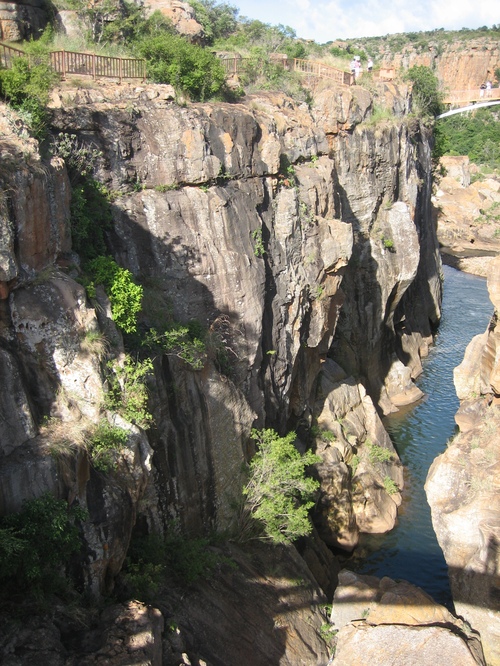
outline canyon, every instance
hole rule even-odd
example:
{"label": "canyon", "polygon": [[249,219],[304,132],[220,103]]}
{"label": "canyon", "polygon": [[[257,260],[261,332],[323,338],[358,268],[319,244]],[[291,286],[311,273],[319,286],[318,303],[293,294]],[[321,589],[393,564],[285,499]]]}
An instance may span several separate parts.
{"label": "canyon", "polygon": [[[446,659],[455,664],[499,664],[495,474],[498,463],[497,420],[499,348],[496,313],[484,335],[473,341],[455,378],[462,406],[456,418],[462,433],[431,468],[426,487],[437,535],[447,559],[458,618],[409,584],[339,572],[341,557],[356,548],[360,533],[383,533],[394,527],[404,485],[403,469],[381,418],[423,397],[415,384],[441,318],[442,272],[438,231],[432,199],[432,130],[409,113],[411,105],[407,86],[384,85],[381,91],[394,117],[371,123],[375,103],[369,90],[326,84],[317,86],[310,107],[277,92],[253,93],[237,103],[178,104],[174,90],[167,85],[75,86],[68,82],[52,92],[50,141],[43,147],[29,137],[16,113],[2,104],[0,151],[0,350],[2,385],[0,396],[0,514],[14,514],[27,501],[48,492],[88,511],[79,528],[83,548],[76,566],[80,588],[95,600],[112,599],[108,606],[71,612],[61,603],[19,625],[4,616],[0,653],[6,666],[31,663],[58,664],[184,664],[328,664],[336,643],[338,664],[384,663],[386,645],[397,645],[407,664],[417,651],[420,665]],[[147,382],[152,423],[146,429],[107,408],[108,361],[124,368],[133,350],[112,319],[110,302],[102,289],[85,290],[81,258],[73,251],[71,205],[74,195],[68,167],[49,143],[65,133],[100,152],[94,176],[105,188],[112,221],[104,231],[108,252],[144,286],[139,332],[171,323],[196,321],[214,341],[198,368],[165,351],[151,354],[152,371]],[[293,545],[273,545],[241,537],[241,492],[255,447],[251,431],[263,427],[296,432],[299,449],[312,448],[321,458],[312,471],[320,486],[312,513],[313,532]],[[135,600],[115,601],[124,585],[123,569],[133,538],[174,532],[193,538],[221,535],[211,550],[220,557],[216,572],[187,587],[172,584],[152,606]],[[103,418],[128,432],[112,471],[97,470],[80,441],[82,433]],[[498,259],[492,259],[488,271],[492,303],[498,312]],[[105,347],[90,345],[91,334],[101,334]],[[433,204],[444,199],[445,181]]]}

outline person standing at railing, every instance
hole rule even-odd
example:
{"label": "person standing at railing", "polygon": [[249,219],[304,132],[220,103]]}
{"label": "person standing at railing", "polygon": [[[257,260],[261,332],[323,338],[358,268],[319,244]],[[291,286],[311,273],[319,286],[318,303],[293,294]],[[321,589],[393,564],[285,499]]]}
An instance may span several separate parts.
{"label": "person standing at railing", "polygon": [[370,74],[372,72],[373,66],[373,60],[370,58],[369,57],[367,64],[367,70]]}
{"label": "person standing at railing", "polygon": [[484,96],[485,91],[486,87],[486,84],[483,82],[480,86],[480,98],[483,98]]}
{"label": "person standing at railing", "polygon": [[486,97],[491,97],[492,95],[492,84],[490,80],[489,79],[486,83]]}

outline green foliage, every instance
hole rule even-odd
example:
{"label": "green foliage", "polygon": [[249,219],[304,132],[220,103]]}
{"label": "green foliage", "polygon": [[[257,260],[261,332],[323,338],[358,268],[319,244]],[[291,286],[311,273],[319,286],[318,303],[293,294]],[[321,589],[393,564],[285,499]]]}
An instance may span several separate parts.
{"label": "green foliage", "polygon": [[117,412],[127,420],[143,428],[147,428],[152,423],[152,417],[147,408],[148,396],[146,384],[147,377],[153,372],[153,365],[151,360],[135,361],[127,354],[122,365],[114,360],[107,365],[111,373],[108,377],[108,391],[105,398],[106,409]]}
{"label": "green foliage", "polygon": [[360,462],[360,456],[356,454],[354,455],[353,455],[349,463],[352,473],[353,477],[355,473]]}
{"label": "green foliage", "polygon": [[86,269],[94,284],[103,284],[111,304],[111,311],[113,319],[117,326],[126,333],[132,333],[136,331],[137,325],[137,316],[141,309],[142,303],[143,288],[135,283],[131,272],[119,266],[112,258],[105,256],[100,256],[87,263]]}
{"label": "green foliage", "polygon": [[72,195],[70,207],[72,239],[73,248],[80,256],[84,262],[95,259],[106,252],[105,231],[110,228],[112,219],[108,192],[105,187],[96,180],[89,179],[72,187]]}
{"label": "green foliage", "polygon": [[456,115],[441,119],[435,125],[435,142],[434,157],[438,158],[443,155],[468,155],[470,160],[477,164],[487,165],[493,168],[500,168],[500,114],[495,107],[491,109],[479,109],[472,113]]}
{"label": "green foliage", "polygon": [[405,73],[405,79],[412,83],[412,95],[415,107],[423,115],[429,115],[436,116],[441,112],[442,106],[442,93],[439,92],[439,83],[437,78],[429,67],[421,65],[414,65]]}
{"label": "green foliage", "polygon": [[171,324],[163,333],[159,333],[153,328],[148,331],[143,344],[150,348],[160,350],[168,355],[176,356],[181,359],[194,370],[200,370],[204,367],[207,357],[207,351],[204,339],[205,332],[196,321],[192,321],[185,325],[175,323]]}
{"label": "green foliage", "polygon": [[260,431],[253,429],[252,438],[257,442],[258,450],[250,464],[250,478],[243,490],[246,501],[246,507],[252,517],[262,524],[266,538],[275,543],[288,543],[310,532],[311,528],[308,512],[313,505],[312,497],[319,486],[317,481],[306,476],[306,468],[321,459],[310,451],[301,455],[294,445],[296,435],[293,431],[284,437],[279,437],[273,429],[265,429]]}
{"label": "green foliage", "polygon": [[56,586],[61,589],[64,587],[63,573],[72,555],[79,552],[81,546],[78,529],[74,521],[87,519],[86,512],[76,507],[71,507],[63,500],[58,500],[48,493],[39,498],[24,502],[20,512],[0,518],[0,579],[3,595],[16,594],[20,592],[29,592],[39,596],[53,592]]}
{"label": "green foliage", "polygon": [[201,24],[204,30],[204,37],[208,44],[212,44],[215,39],[223,39],[235,32],[237,25],[237,18],[239,11],[237,7],[224,3],[218,3],[213,0],[193,0],[190,4],[195,11],[196,20]]}
{"label": "green foliage", "polygon": [[106,420],[101,420],[88,439],[87,443],[87,447],[93,466],[98,470],[104,472],[109,472],[116,467],[116,462],[115,453],[122,449],[128,438],[128,433],[124,429],[112,425]]}
{"label": "green foliage", "polygon": [[389,476],[385,476],[384,480],[383,481],[385,490],[390,496],[399,492],[399,489],[397,485]]}
{"label": "green foliage", "polygon": [[18,111],[26,123],[32,135],[39,140],[43,140],[47,134],[48,116],[46,108],[49,96],[49,92],[58,80],[58,76],[50,66],[48,51],[43,40],[35,45],[28,46],[26,56],[14,58],[10,69],[0,69],[0,97],[5,100]]}
{"label": "green foliage", "polygon": [[137,55],[144,58],[148,61],[148,75],[155,82],[169,84],[189,95],[193,100],[202,101],[223,93],[225,84],[225,72],[219,59],[211,52],[189,42],[181,36],[161,33],[154,36],[146,38],[140,41],[135,48]]}
{"label": "green foliage", "polygon": [[211,548],[210,540],[205,538],[186,538],[175,529],[164,537],[158,534],[153,534],[133,538],[127,556],[124,569],[124,577],[128,588],[134,598],[151,603],[164,585],[173,580],[181,586],[190,585],[199,580],[210,578],[217,566],[229,561]]}
{"label": "green foliage", "polygon": [[254,253],[256,257],[261,257],[265,255],[265,248],[262,233],[262,229],[258,228],[252,232],[252,238],[254,242]]}
{"label": "green foliage", "polygon": [[99,159],[102,158],[102,151],[91,147],[81,143],[75,134],[62,133],[53,138],[52,154],[64,159],[72,181],[83,179],[92,175]]}
{"label": "green foliage", "polygon": [[393,460],[393,455],[390,450],[373,443],[368,443],[369,458],[372,463],[381,462],[387,462]]}

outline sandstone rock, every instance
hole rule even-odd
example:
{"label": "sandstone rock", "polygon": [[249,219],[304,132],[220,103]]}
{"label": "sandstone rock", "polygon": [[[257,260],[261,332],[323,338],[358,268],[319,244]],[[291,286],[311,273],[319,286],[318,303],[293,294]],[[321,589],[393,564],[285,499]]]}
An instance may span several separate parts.
{"label": "sandstone rock", "polygon": [[334,596],[330,621],[338,630],[335,660],[344,665],[378,664],[382,666],[388,663],[401,664],[432,664],[450,660],[452,664],[484,664],[481,647],[476,635],[469,631],[465,624],[436,602],[421,589],[405,581],[396,582],[387,577],[381,578],[356,574],[343,569],[339,574],[339,583]]}
{"label": "sandstone rock", "polygon": [[42,0],[29,0],[25,2],[18,0],[12,0],[9,2],[0,2],[0,39],[5,42],[13,42],[27,40],[31,37],[37,37],[46,26],[48,22],[48,16],[45,4]]}
{"label": "sandstone rock", "polygon": [[183,2],[179,0],[148,0],[145,4],[149,12],[160,11],[164,16],[170,20],[178,32],[195,40],[200,40],[204,34],[203,28],[195,19],[195,14],[192,8],[187,2]]}
{"label": "sandstone rock", "polygon": [[[317,437],[316,451],[323,461],[316,466],[321,485],[321,495],[317,505],[315,523],[322,538],[330,545],[350,550],[357,544],[359,532],[377,533],[387,531],[394,526],[397,508],[401,500],[399,493],[390,496],[384,486],[384,480],[389,477],[400,490],[403,486],[402,469],[395,451],[370,399],[362,385],[347,377],[340,367],[329,358],[323,365],[315,411],[318,428],[329,433],[328,438]],[[386,461],[382,462],[374,461],[370,455],[372,445],[387,451]]]}
{"label": "sandstone rock", "polygon": [[[494,316],[485,334],[474,339],[467,349],[464,361],[456,372],[457,392],[470,398],[462,403],[455,419],[462,430],[445,452],[435,460],[430,469],[425,487],[432,514],[433,525],[448,565],[452,592],[456,610],[480,633],[487,663],[493,665],[500,664],[500,605],[498,599],[498,572],[500,568],[498,541],[500,529],[500,516],[497,499],[498,490],[497,473],[499,462],[500,442],[498,434],[500,419],[495,401],[471,399],[469,386],[479,386],[482,393],[494,392],[498,373],[498,358],[497,354],[498,322]],[[497,303],[496,288],[499,259],[495,258],[488,285],[493,298]]]}
{"label": "sandstone rock", "polygon": [[144,666],[159,666],[163,665],[162,652],[162,635],[164,628],[164,618],[159,610],[136,601],[131,601],[124,604],[110,606],[101,614],[100,623],[102,632],[101,647],[91,655],[81,655],[71,658],[65,662],[65,666],[126,666],[132,663]]}
{"label": "sandstone rock", "polygon": [[447,629],[438,626],[420,627],[384,625],[372,626],[362,624],[357,626],[349,624],[338,633],[335,663],[339,666],[385,666],[389,663],[411,666],[435,666],[436,663],[447,664],[451,666],[474,666],[485,663],[473,655],[464,640]]}

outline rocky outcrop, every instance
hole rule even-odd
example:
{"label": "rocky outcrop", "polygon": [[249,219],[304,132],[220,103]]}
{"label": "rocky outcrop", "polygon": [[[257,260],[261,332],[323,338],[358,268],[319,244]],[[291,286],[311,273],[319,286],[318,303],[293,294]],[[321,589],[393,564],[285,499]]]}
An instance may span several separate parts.
{"label": "rocky outcrop", "polygon": [[467,664],[472,666],[485,664],[478,636],[467,627],[466,623],[458,619],[419,588],[405,581],[396,582],[387,577],[380,579],[373,576],[358,575],[344,569],[339,575],[339,583],[334,596],[330,621],[337,633],[336,638],[335,662],[345,666],[371,665],[384,666],[389,663],[414,664],[431,666],[437,663],[447,663],[459,666]]}
{"label": "rocky outcrop", "polygon": [[148,12],[151,13],[158,11],[171,21],[176,31],[192,40],[197,41],[201,40],[204,35],[203,27],[196,20],[194,9],[186,2],[178,0],[148,0],[144,4]]}
{"label": "rocky outcrop", "polygon": [[500,58],[500,49],[496,39],[486,37],[477,39],[454,40],[449,42],[441,40],[429,40],[425,49],[416,48],[411,42],[403,46],[400,52],[392,52],[389,48],[381,50],[381,58],[386,65],[390,64],[397,70],[401,68],[407,69],[415,65],[422,65],[433,68],[443,91],[478,90],[481,83],[489,79],[493,82]]}
{"label": "rocky outcrop", "polygon": [[47,6],[45,0],[31,0],[25,1],[13,0],[10,2],[0,2],[0,40],[7,42],[15,42],[24,40],[28,40],[33,37],[37,38],[48,23],[48,19]]}
{"label": "rocky outcrop", "polygon": [[[148,385],[154,422],[147,432],[106,411],[104,359],[123,361],[124,342],[109,317],[109,304],[100,292],[91,304],[78,280],[80,259],[71,253],[69,225],[69,183],[64,166],[55,158],[42,170],[33,145],[29,162],[16,142],[25,141],[13,124],[1,145],[4,157],[20,167],[1,174],[5,192],[0,361],[10,393],[1,396],[2,511],[16,511],[23,499],[49,491],[87,508],[91,519],[81,527],[85,544],[80,586],[97,594],[110,591],[122,565],[135,523],[143,530],[169,531],[174,520],[185,534],[196,535],[235,529],[243,479],[242,468],[252,455],[251,427],[271,426],[282,433],[295,429],[303,446],[319,428],[316,447],[323,460],[316,469],[322,485],[315,524],[328,544],[352,550],[359,531],[384,532],[393,526],[403,481],[401,466],[376,411],[390,411],[420,395],[413,385],[434,324],[439,320],[439,258],[429,214],[430,154],[426,131],[402,118],[377,127],[365,122],[373,108],[367,91],[322,90],[313,109],[277,93],[256,94],[239,104],[176,105],[169,86],[126,86],[70,91],[52,96],[52,132],[68,132],[102,152],[96,175],[112,194],[112,226],[106,230],[109,252],[145,286],[139,331],[194,319],[208,332],[205,364],[196,370],[174,355],[157,353]],[[262,663],[278,650],[284,663],[307,663],[307,650],[319,664],[324,662],[324,644],[318,637],[320,613],[300,615],[320,593],[312,586],[305,596],[280,595],[281,580],[250,582],[264,564],[250,565],[235,551],[247,590],[269,590],[271,615],[246,610],[241,625],[269,624],[262,647]],[[213,617],[232,618],[242,599],[230,595],[227,572],[196,593],[186,626],[197,624],[202,647],[189,637],[197,655],[212,653],[214,663],[225,663],[212,636],[229,634],[225,618],[216,632]],[[86,427],[104,418],[127,430],[128,439],[109,473],[100,473],[89,461],[85,444]],[[303,542],[301,549],[327,590],[333,587],[334,570],[321,550]],[[105,333],[108,346],[92,347],[88,333]],[[276,609],[288,607],[284,620]]]}
{"label": "rocky outcrop", "polygon": [[500,252],[500,239],[497,234],[498,224],[497,220],[500,203],[500,183],[495,177],[478,179],[471,183],[471,175],[477,172],[475,165],[470,165],[468,157],[442,157],[440,162],[445,174],[439,181],[438,187],[432,198],[437,222],[438,241],[443,248],[443,257],[445,262],[460,269],[486,277],[491,258]]}
{"label": "rocky outcrop", "polygon": [[500,529],[500,514],[498,508],[498,483],[496,479],[500,453],[498,398],[498,360],[499,339],[497,315],[500,304],[499,290],[500,258],[491,261],[488,285],[495,312],[486,334],[478,337],[468,346],[463,363],[455,371],[455,380],[461,403],[456,419],[461,431],[445,452],[435,460],[429,471],[425,487],[432,514],[434,528],[448,565],[452,592],[456,610],[475,629],[480,632],[487,663],[493,665],[500,664],[500,607],[498,597],[498,574],[500,567],[498,536]]}

